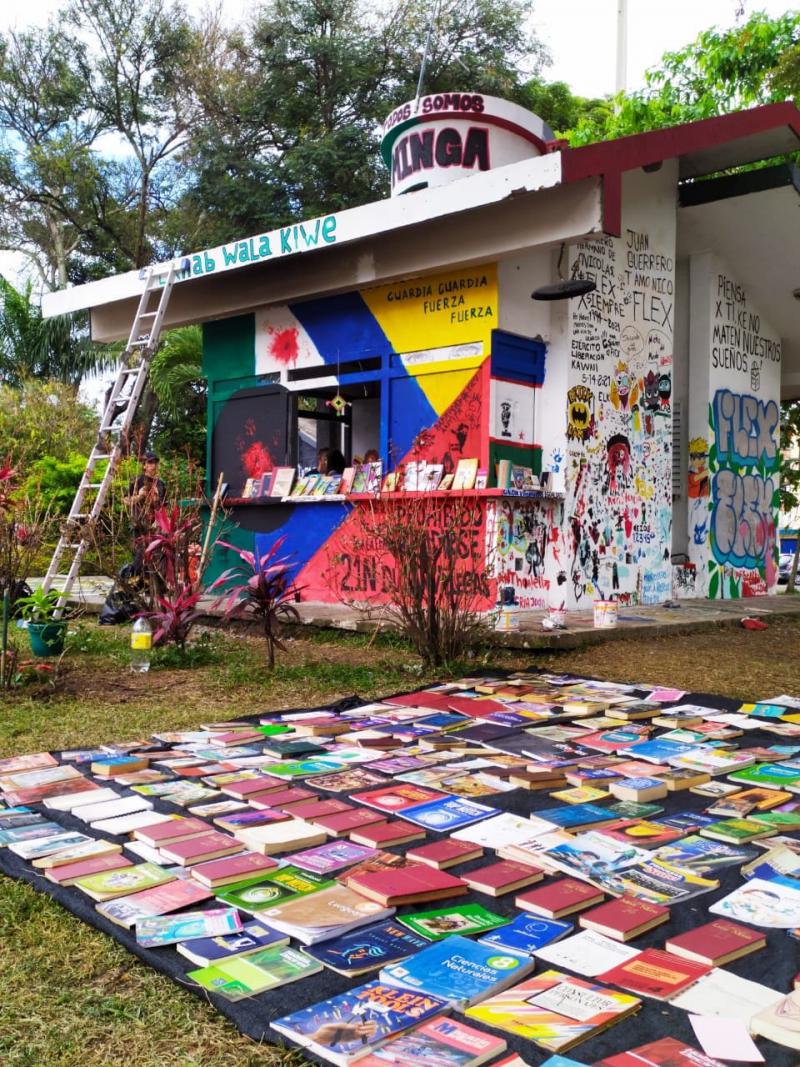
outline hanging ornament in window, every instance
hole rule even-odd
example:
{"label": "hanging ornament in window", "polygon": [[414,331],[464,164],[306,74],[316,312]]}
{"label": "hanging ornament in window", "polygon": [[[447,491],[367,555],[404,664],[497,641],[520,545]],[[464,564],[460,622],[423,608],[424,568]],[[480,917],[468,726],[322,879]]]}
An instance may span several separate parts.
{"label": "hanging ornament in window", "polygon": [[338,417],[343,417],[348,406],[349,402],[338,392],[332,399],[326,401],[327,406],[330,406]]}

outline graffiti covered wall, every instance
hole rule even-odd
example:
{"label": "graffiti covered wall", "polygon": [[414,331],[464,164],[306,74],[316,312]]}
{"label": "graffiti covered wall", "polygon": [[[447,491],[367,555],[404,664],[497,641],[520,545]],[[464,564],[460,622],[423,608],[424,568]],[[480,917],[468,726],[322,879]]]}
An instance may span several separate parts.
{"label": "graffiti covered wall", "polygon": [[698,571],[698,594],[714,598],[732,598],[767,594],[776,588],[777,578],[780,453],[779,448],[780,414],[781,341],[727,265],[715,256],[703,255],[692,259],[692,308],[701,319],[694,330],[691,355],[692,404],[689,450],[688,496],[691,555]]}
{"label": "graffiti covered wall", "polygon": [[670,175],[635,175],[635,184],[623,198],[626,208],[622,237],[582,241],[570,249],[569,275],[592,278],[597,290],[570,303],[569,374],[565,409],[567,454],[564,526],[568,606],[585,608],[596,598],[614,598],[624,603],[655,603],[671,597],[670,553],[672,498],[671,475],[675,225],[674,210],[663,183]]}

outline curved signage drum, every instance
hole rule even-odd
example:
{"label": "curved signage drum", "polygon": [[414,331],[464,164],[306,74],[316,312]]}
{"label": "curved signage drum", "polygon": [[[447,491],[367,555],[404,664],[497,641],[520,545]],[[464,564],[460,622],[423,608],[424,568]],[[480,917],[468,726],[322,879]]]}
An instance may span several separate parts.
{"label": "curved signage drum", "polygon": [[553,133],[540,117],[520,106],[495,97],[463,92],[437,94],[421,97],[416,108],[413,100],[395,109],[384,122],[381,148],[382,156],[391,174],[391,191],[393,196],[419,189],[438,186],[481,172],[543,154]]}

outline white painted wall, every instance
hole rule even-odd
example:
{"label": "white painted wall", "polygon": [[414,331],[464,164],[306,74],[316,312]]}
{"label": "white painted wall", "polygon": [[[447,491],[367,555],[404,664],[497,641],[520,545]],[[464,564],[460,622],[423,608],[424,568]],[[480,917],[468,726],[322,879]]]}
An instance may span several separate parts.
{"label": "white painted wall", "polygon": [[776,545],[778,518],[775,496],[779,485],[779,417],[782,345],[777,333],[763,316],[729,264],[710,252],[691,258],[690,392],[689,459],[690,463],[688,513],[692,558],[698,569],[698,595],[724,598],[772,593],[777,585]]}

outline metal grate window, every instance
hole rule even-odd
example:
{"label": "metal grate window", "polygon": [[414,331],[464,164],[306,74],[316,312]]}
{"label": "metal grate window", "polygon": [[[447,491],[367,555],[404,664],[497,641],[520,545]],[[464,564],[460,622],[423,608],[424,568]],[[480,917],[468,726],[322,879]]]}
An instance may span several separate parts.
{"label": "metal grate window", "polygon": [[685,466],[684,462],[682,408],[682,401],[673,399],[672,408],[672,493],[673,499],[682,498],[684,487],[684,472]]}

